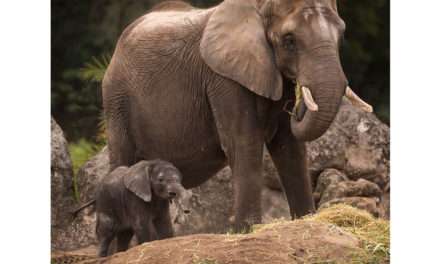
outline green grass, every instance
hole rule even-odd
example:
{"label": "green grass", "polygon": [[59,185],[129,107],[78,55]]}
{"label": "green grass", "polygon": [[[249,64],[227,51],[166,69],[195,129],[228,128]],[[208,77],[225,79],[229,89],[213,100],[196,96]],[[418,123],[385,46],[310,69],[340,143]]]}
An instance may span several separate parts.
{"label": "green grass", "polygon": [[102,144],[97,144],[93,142],[87,140],[82,138],[76,142],[69,143],[69,152],[71,157],[73,169],[73,180],[74,196],[77,201],[79,201],[79,193],[77,181],[77,175],[78,171],[87,161],[101,150],[103,146]]}

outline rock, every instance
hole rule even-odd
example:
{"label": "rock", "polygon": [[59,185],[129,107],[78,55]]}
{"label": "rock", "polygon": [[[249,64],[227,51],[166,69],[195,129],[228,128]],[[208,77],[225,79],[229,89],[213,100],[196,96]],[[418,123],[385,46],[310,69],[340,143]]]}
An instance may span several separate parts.
{"label": "rock", "polygon": [[322,263],[323,259],[327,263],[349,263],[353,259],[353,255],[362,252],[361,244],[358,238],[336,226],[326,223],[310,221],[288,221],[272,224],[268,227],[263,227],[249,234],[228,235],[220,234],[200,234],[156,241],[140,245],[118,254],[106,258],[86,260],[80,263],[110,263],[114,264],[131,263],[166,264],[183,263],[252,263],[256,264],[271,263],[283,264],[292,263]]}
{"label": "rock", "polygon": [[61,250],[73,250],[92,245],[96,245],[95,230],[95,225],[96,221],[94,212],[90,212],[91,209],[86,209],[80,213],[78,217],[69,216],[69,224],[64,228],[58,231],[58,239],[54,245],[53,243],[52,249]]}
{"label": "rock", "polygon": [[108,148],[106,145],[98,154],[93,157],[88,161],[79,169],[77,177],[77,184],[79,192],[79,197],[80,203],[84,203],[94,198],[95,192],[95,187],[98,181],[108,173],[110,168],[109,161],[109,155]]}
{"label": "rock", "polygon": [[363,197],[345,197],[341,198],[336,198],[326,202],[322,204],[319,208],[319,209],[323,208],[327,208],[335,204],[345,204],[364,210],[368,211],[371,214],[376,217],[380,216],[379,202],[379,198]]}
{"label": "rock", "polygon": [[[202,185],[191,190],[193,194],[191,212],[188,216],[188,221],[182,224],[173,224],[177,235],[184,235],[200,233],[224,233],[232,230],[233,206],[233,187],[231,179],[231,171],[229,167],[226,167]],[[281,218],[290,219],[290,214],[288,205],[283,193],[279,191],[270,189],[264,187],[262,191],[262,219],[264,223],[270,222],[277,218]],[[172,216],[176,215],[176,210],[172,207]]]}
{"label": "rock", "polygon": [[329,201],[337,198],[352,197],[360,196],[361,197],[375,197],[379,198],[382,194],[381,190],[377,184],[370,182],[364,179],[360,179],[356,181],[344,181],[330,184],[326,189],[322,192],[321,197],[319,204],[321,205]]}
{"label": "rock", "polygon": [[270,223],[277,219],[282,218],[287,220],[291,219],[289,207],[287,201],[283,192],[267,188],[263,188],[262,193],[262,223]]}
{"label": "rock", "polygon": [[[191,213],[188,216],[188,221],[182,224],[174,224],[174,227],[176,235],[182,235],[198,233],[219,233],[226,232],[232,227],[228,219],[232,216],[233,200],[233,190],[231,178],[231,171],[229,167],[226,167],[202,185],[195,188],[191,189],[193,195],[191,199],[192,203]],[[174,205],[171,212],[173,216],[176,214]]]}
{"label": "rock", "polygon": [[263,158],[263,182],[265,186],[271,189],[275,190],[282,191],[280,181],[277,170],[273,162],[271,157],[266,148],[264,149]]}
{"label": "rock", "polygon": [[[364,112],[353,106],[344,99],[339,111],[333,123],[325,134],[317,140],[307,143],[309,166],[313,184],[316,186],[317,179],[320,173],[329,168],[333,168],[343,172],[352,180],[363,178],[376,183],[383,189],[389,181],[389,158],[390,152],[389,127],[381,122],[374,114]],[[272,189],[282,190],[280,184],[277,172],[273,164],[269,154],[265,150],[264,159],[264,182],[266,186]]]}
{"label": "rock", "polygon": [[381,197],[379,205],[380,217],[387,219],[391,218],[390,217],[390,184],[388,183],[384,190],[382,197]]}
{"label": "rock", "polygon": [[390,150],[389,127],[381,122],[374,114],[365,112],[354,107],[344,99],[339,111],[333,123],[327,132],[320,138],[312,142],[308,143],[308,156],[312,178],[315,183],[319,174],[327,168],[334,168],[344,172],[350,179],[355,180],[362,178],[369,180],[378,184],[382,189],[389,181],[389,160]]}
{"label": "rock", "polygon": [[73,172],[71,159],[68,150],[68,145],[63,132],[59,126],[53,118],[51,118],[51,240],[52,248],[56,247],[62,238],[60,233],[69,223],[70,215],[68,210],[74,203],[73,190],[72,186],[73,178]]}
{"label": "rock", "polygon": [[51,209],[51,223],[52,227],[64,226],[66,221],[65,212],[64,208],[71,205],[73,201],[73,190],[72,185],[73,173],[71,159],[68,150],[68,145],[63,132],[54,119],[52,117],[51,122]]}
{"label": "rock", "polygon": [[324,190],[326,190],[328,186],[332,184],[336,184],[343,181],[347,181],[348,180],[347,176],[343,173],[335,169],[325,169],[319,176],[316,186],[315,191],[316,192],[320,194],[324,192]]}
{"label": "rock", "polygon": [[85,247],[96,244],[95,228],[96,220],[96,215],[93,206],[88,207],[78,213],[78,214],[74,219],[70,211],[79,206],[94,198],[95,187],[98,180],[106,174],[108,173],[109,167],[108,151],[106,146],[99,153],[84,164],[79,170],[77,176],[77,184],[79,195],[79,203],[76,203],[74,207],[69,207],[69,223],[60,232],[60,240],[55,248],[61,250],[72,250]]}

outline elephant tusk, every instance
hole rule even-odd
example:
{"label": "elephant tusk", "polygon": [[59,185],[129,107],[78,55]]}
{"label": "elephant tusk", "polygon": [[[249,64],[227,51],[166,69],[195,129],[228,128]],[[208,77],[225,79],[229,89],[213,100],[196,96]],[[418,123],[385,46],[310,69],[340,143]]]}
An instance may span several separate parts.
{"label": "elephant tusk", "polygon": [[302,95],[304,99],[304,102],[308,109],[309,110],[314,112],[318,111],[319,107],[318,106],[315,102],[312,95],[310,89],[304,86],[302,86],[301,89]]}
{"label": "elephant tusk", "polygon": [[346,88],[345,95],[354,106],[358,107],[363,110],[370,113],[373,112],[373,107],[364,101],[358,96],[356,95],[352,89],[348,86]]}

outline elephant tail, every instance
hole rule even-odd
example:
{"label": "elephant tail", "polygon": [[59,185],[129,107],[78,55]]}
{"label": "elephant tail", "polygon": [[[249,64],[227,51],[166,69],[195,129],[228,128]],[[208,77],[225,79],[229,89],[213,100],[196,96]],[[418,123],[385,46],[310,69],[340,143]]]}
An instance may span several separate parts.
{"label": "elephant tail", "polygon": [[71,213],[73,216],[75,218],[79,212],[88,207],[94,204],[95,204],[96,200],[97,199],[93,199],[89,201],[72,210]]}

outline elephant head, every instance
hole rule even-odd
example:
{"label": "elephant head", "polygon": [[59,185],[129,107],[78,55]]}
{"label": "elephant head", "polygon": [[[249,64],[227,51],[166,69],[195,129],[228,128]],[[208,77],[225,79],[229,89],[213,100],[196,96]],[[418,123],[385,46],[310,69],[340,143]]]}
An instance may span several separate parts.
{"label": "elephant head", "polygon": [[131,167],[123,179],[124,184],[127,189],[134,193],[140,198],[146,202],[151,202],[153,193],[158,198],[172,200],[176,198],[181,199],[180,197],[184,194],[185,190],[181,184],[182,175],[178,169],[170,163],[162,160],[156,160],[152,161],[141,161]]}
{"label": "elephant head", "polygon": [[215,8],[204,31],[200,46],[202,58],[214,71],[237,82],[259,95],[274,100],[281,99],[285,87],[295,87],[295,85],[285,85],[286,81],[296,83],[296,98],[295,107],[291,119],[291,130],[297,139],[305,141],[313,140],[321,136],[329,127],[335,117],[344,94],[357,105],[368,111],[372,111],[371,107],[354,94],[349,87],[339,59],[339,48],[345,28],[345,22],[338,16],[336,0],[226,0]]}

